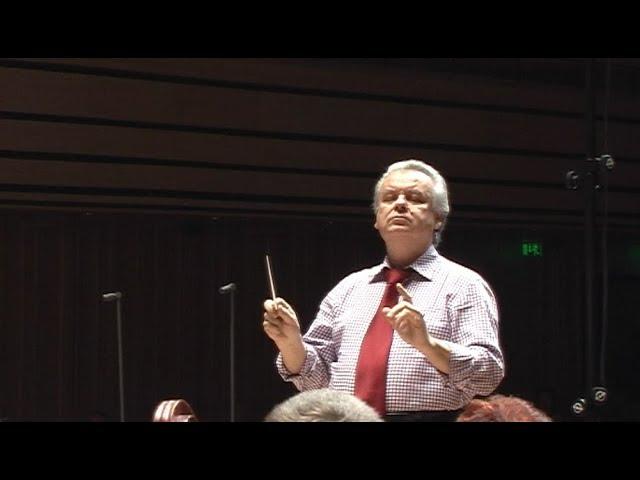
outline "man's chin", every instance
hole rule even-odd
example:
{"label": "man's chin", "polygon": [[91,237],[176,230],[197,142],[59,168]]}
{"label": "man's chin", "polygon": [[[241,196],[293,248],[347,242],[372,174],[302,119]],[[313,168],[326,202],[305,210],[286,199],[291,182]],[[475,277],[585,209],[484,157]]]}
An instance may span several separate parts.
{"label": "man's chin", "polygon": [[385,232],[386,235],[401,236],[414,235],[416,232],[410,226],[406,225],[394,225],[387,228]]}
{"label": "man's chin", "polygon": [[386,228],[384,232],[380,232],[383,239],[401,239],[415,239],[420,241],[430,234],[426,231],[420,231],[415,229],[410,226],[400,225],[394,225]]}
{"label": "man's chin", "polygon": [[408,222],[399,222],[395,223],[392,223],[387,226],[387,231],[412,231],[414,230],[414,226]]}

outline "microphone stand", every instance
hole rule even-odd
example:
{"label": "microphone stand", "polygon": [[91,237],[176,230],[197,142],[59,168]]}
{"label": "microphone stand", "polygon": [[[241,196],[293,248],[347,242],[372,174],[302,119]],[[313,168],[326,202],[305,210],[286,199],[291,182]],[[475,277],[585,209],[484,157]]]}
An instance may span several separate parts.
{"label": "microphone stand", "polygon": [[230,311],[229,334],[229,382],[230,386],[229,390],[230,412],[230,422],[235,422],[235,297],[236,283],[230,283],[219,288],[219,293],[222,295],[230,294]]}
{"label": "microphone stand", "polygon": [[124,384],[123,361],[122,323],[121,316],[121,304],[122,292],[115,292],[103,294],[102,298],[104,302],[116,301],[117,313],[117,332],[118,354],[119,384],[119,392],[120,422],[125,422]]}
{"label": "microphone stand", "polygon": [[[587,66],[585,82],[586,104],[585,118],[586,132],[586,151],[587,155],[586,166],[583,172],[569,171],[566,175],[566,188],[576,190],[581,186],[584,190],[584,200],[585,204],[584,217],[585,275],[585,337],[584,341],[585,357],[585,392],[591,393],[592,400],[597,404],[605,404],[609,394],[603,385],[594,386],[593,364],[594,360],[593,352],[594,320],[595,308],[594,304],[595,248],[596,219],[597,215],[596,196],[599,191],[603,192],[605,209],[602,235],[603,273],[602,287],[603,297],[603,305],[601,324],[602,328],[601,358],[604,354],[604,339],[606,323],[607,269],[606,255],[607,201],[608,188],[607,175],[614,167],[614,159],[608,153],[596,157],[596,135],[595,94],[593,84],[595,62],[592,58]],[[586,413],[588,406],[587,393],[584,394],[573,402],[571,409],[574,414],[580,416]],[[602,357],[598,367],[600,384],[604,384],[604,363]]]}

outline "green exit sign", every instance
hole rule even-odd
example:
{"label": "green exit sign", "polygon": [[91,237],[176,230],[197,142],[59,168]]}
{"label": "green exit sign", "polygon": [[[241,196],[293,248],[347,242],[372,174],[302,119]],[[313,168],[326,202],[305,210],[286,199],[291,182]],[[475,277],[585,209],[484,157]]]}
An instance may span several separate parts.
{"label": "green exit sign", "polygon": [[522,242],[522,256],[529,257],[541,257],[543,254],[542,244],[538,242]]}

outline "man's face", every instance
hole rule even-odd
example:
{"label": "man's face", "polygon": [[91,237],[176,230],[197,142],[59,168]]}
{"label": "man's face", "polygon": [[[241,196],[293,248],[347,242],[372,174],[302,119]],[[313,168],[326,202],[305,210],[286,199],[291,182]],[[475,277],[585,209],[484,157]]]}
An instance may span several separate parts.
{"label": "man's face", "polygon": [[440,228],[440,221],[433,212],[432,208],[433,194],[433,182],[429,176],[421,172],[413,170],[398,170],[389,174],[382,183],[379,193],[378,207],[374,226],[385,241],[395,238],[412,236],[419,240],[427,238],[431,244],[434,229]]}

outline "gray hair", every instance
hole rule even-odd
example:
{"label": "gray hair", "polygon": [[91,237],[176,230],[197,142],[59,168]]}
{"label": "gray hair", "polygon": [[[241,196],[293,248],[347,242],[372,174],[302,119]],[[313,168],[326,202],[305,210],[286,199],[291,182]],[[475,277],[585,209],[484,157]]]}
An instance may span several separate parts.
{"label": "gray hair", "polygon": [[301,392],[275,406],[265,418],[265,422],[382,422],[380,415],[370,406],[352,394],[327,388]]}
{"label": "gray hair", "polygon": [[425,174],[430,177],[433,182],[433,203],[432,208],[441,223],[441,227],[434,232],[433,244],[436,246],[441,242],[442,236],[450,210],[447,185],[445,180],[439,172],[431,166],[419,160],[412,159],[392,163],[378,180],[375,186],[373,204],[374,214],[378,212],[380,189],[383,181],[390,173],[399,170],[414,170]]}

